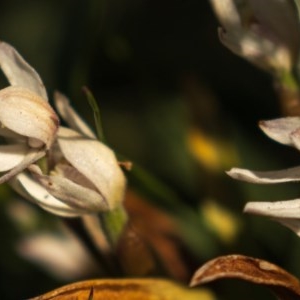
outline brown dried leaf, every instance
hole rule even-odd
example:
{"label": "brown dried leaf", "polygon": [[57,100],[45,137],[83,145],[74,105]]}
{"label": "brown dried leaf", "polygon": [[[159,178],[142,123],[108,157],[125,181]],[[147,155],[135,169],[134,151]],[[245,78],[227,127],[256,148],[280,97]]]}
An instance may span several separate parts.
{"label": "brown dried leaf", "polygon": [[121,238],[118,249],[118,255],[123,268],[127,274],[138,277],[148,275],[161,274],[160,270],[161,266],[171,278],[185,282],[190,278],[190,273],[187,266],[182,257],[180,239],[181,239],[176,221],[169,215],[150,204],[137,193],[132,190],[128,190],[126,194],[125,205],[126,210],[129,216],[129,222]]}
{"label": "brown dried leaf", "polygon": [[228,255],[219,257],[208,262],[196,271],[189,285],[194,286],[210,282],[218,279],[227,278],[235,278],[245,280],[257,284],[264,285],[271,289],[279,299],[283,299],[286,300],[291,299],[295,300],[300,299],[300,283],[297,278],[287,272],[283,269],[269,262],[260,259],[239,255]]}
{"label": "brown dried leaf", "polygon": [[123,300],[180,300],[184,299],[189,300],[215,300],[213,293],[208,290],[203,289],[193,290],[185,288],[179,285],[166,280],[152,279],[118,279],[112,280],[106,279],[108,280],[92,280],[79,282],[67,285],[37,297],[30,299],[31,300],[110,300],[114,300],[118,299]]}

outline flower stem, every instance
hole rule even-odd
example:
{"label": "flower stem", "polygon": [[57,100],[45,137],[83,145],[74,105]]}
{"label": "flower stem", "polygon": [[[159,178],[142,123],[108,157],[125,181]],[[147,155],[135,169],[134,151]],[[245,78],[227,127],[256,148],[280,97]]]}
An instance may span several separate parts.
{"label": "flower stem", "polygon": [[100,214],[100,220],[102,227],[103,230],[107,239],[110,244],[112,249],[115,249],[118,243],[120,237],[127,222],[128,218],[126,211],[122,205],[111,211],[105,212]]}

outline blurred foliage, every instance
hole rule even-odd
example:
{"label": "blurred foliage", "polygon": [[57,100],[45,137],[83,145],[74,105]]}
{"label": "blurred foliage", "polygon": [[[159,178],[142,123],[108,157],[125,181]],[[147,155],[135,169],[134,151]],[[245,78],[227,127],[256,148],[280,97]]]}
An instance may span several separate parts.
{"label": "blurred foliage", "polygon": [[[70,96],[73,104],[89,124],[93,125],[93,114],[81,89],[84,85],[88,86],[99,102],[106,138],[115,149],[143,168],[138,180],[129,174],[129,186],[151,205],[158,208],[177,223],[178,238],[182,241],[176,246],[176,260],[180,250],[186,264],[184,272],[191,275],[205,260],[228,253],[238,253],[270,260],[299,277],[300,242],[293,233],[266,219],[241,214],[246,200],[275,200],[296,198],[300,190],[296,184],[285,184],[276,186],[257,186],[236,182],[226,176],[224,171],[232,166],[246,167],[263,170],[296,165],[300,160],[299,153],[271,141],[260,132],[257,126],[259,120],[281,116],[278,102],[269,77],[241,59],[232,54],[219,43],[217,35],[217,24],[207,1],[187,0],[160,1],[112,0],[36,1],[2,0],[0,6],[0,38],[13,45],[39,73],[43,79],[51,98],[54,90],[58,89]],[[26,233],[13,216],[8,214],[10,198],[17,197],[1,186],[1,216],[0,299],[22,299],[38,295],[66,282],[54,278],[45,271],[19,257],[15,250],[16,241]],[[222,299],[255,299],[262,293],[249,285],[216,283],[214,287]],[[43,228],[57,218],[40,211],[43,225],[38,224],[35,228]],[[141,229],[145,235],[146,226]]]}

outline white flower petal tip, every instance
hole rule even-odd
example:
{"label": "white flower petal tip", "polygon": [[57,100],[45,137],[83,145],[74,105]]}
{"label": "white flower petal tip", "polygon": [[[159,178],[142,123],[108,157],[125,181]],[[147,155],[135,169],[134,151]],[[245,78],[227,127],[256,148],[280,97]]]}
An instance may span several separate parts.
{"label": "white flower petal tip", "polygon": [[291,139],[295,147],[299,150],[300,150],[300,126],[299,128],[295,130],[295,131],[291,133]]}
{"label": "white flower petal tip", "polygon": [[244,210],[245,213],[249,213],[254,214],[266,216],[274,218],[281,218],[290,219],[299,218],[300,221],[300,199],[296,199],[294,200],[283,201],[273,202],[248,202],[245,207]]}
{"label": "white flower petal tip", "polygon": [[300,199],[296,199],[294,200],[274,202],[251,202],[247,203],[244,209],[244,212],[247,213],[264,216],[268,217],[278,222],[287,227],[293,231],[300,237]]}
{"label": "white flower petal tip", "polygon": [[230,176],[235,179],[252,183],[265,184],[271,184],[289,182],[300,181],[300,166],[281,170],[269,171],[256,171],[244,169],[234,168],[227,172],[226,173]]}
{"label": "white flower petal tip", "polygon": [[8,44],[4,42],[0,42],[0,66],[5,75],[12,86],[17,86],[24,87],[31,90],[37,94],[47,102],[47,95],[46,90],[42,81],[38,74],[21,56],[13,47]]}
{"label": "white flower petal tip", "polygon": [[293,140],[292,135],[296,130],[300,128],[300,117],[285,117],[287,118],[282,118],[266,121],[261,121],[259,122],[259,126],[265,134],[271,138],[272,139],[280,143],[287,145],[294,145],[294,141]]}
{"label": "white flower petal tip", "polygon": [[11,86],[0,91],[0,121],[2,126],[20,135],[28,138],[29,145],[32,147],[40,147],[44,144],[48,150],[49,149],[55,138],[57,130],[58,130],[59,122],[57,115],[48,103],[35,93],[23,87]]}

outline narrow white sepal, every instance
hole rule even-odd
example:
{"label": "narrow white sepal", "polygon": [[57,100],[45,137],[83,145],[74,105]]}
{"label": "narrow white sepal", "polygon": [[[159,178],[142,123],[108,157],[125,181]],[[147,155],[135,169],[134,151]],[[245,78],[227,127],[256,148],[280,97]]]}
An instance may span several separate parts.
{"label": "narrow white sepal", "polygon": [[252,183],[265,184],[269,184],[282,183],[287,182],[300,181],[300,166],[295,167],[281,170],[271,171],[256,171],[244,169],[237,168],[233,168],[225,173],[229,174],[228,175],[235,179]]}
{"label": "narrow white sepal", "polygon": [[79,132],[85,136],[96,140],[96,136],[88,126],[81,118],[77,113],[72,107],[69,102],[68,98],[60,92],[56,91],[54,94],[54,99],[56,108],[58,112],[64,120],[69,126],[71,128]]}
{"label": "narrow white sepal", "polygon": [[272,202],[248,202],[244,208],[244,212],[248,213],[261,215],[270,217],[275,218],[285,218],[289,219],[300,218],[300,199],[296,199],[292,200]]}
{"label": "narrow white sepal", "polygon": [[23,58],[13,47],[8,44],[4,42],[0,42],[0,66],[12,86],[18,86],[26,88],[36,93],[46,101],[48,100],[46,90],[44,85],[39,75]]}
{"label": "narrow white sepal", "polygon": [[287,227],[293,231],[300,237],[300,199],[296,199],[294,200],[283,201],[273,202],[251,202],[247,203],[244,209],[244,212],[268,217],[278,222]]}
{"label": "narrow white sepal", "polygon": [[300,117],[284,117],[286,118],[282,118],[266,121],[261,121],[259,122],[259,126],[267,136],[268,136],[272,139],[280,143],[287,145],[294,145],[293,138],[292,140],[291,134],[297,130],[300,126]]}

